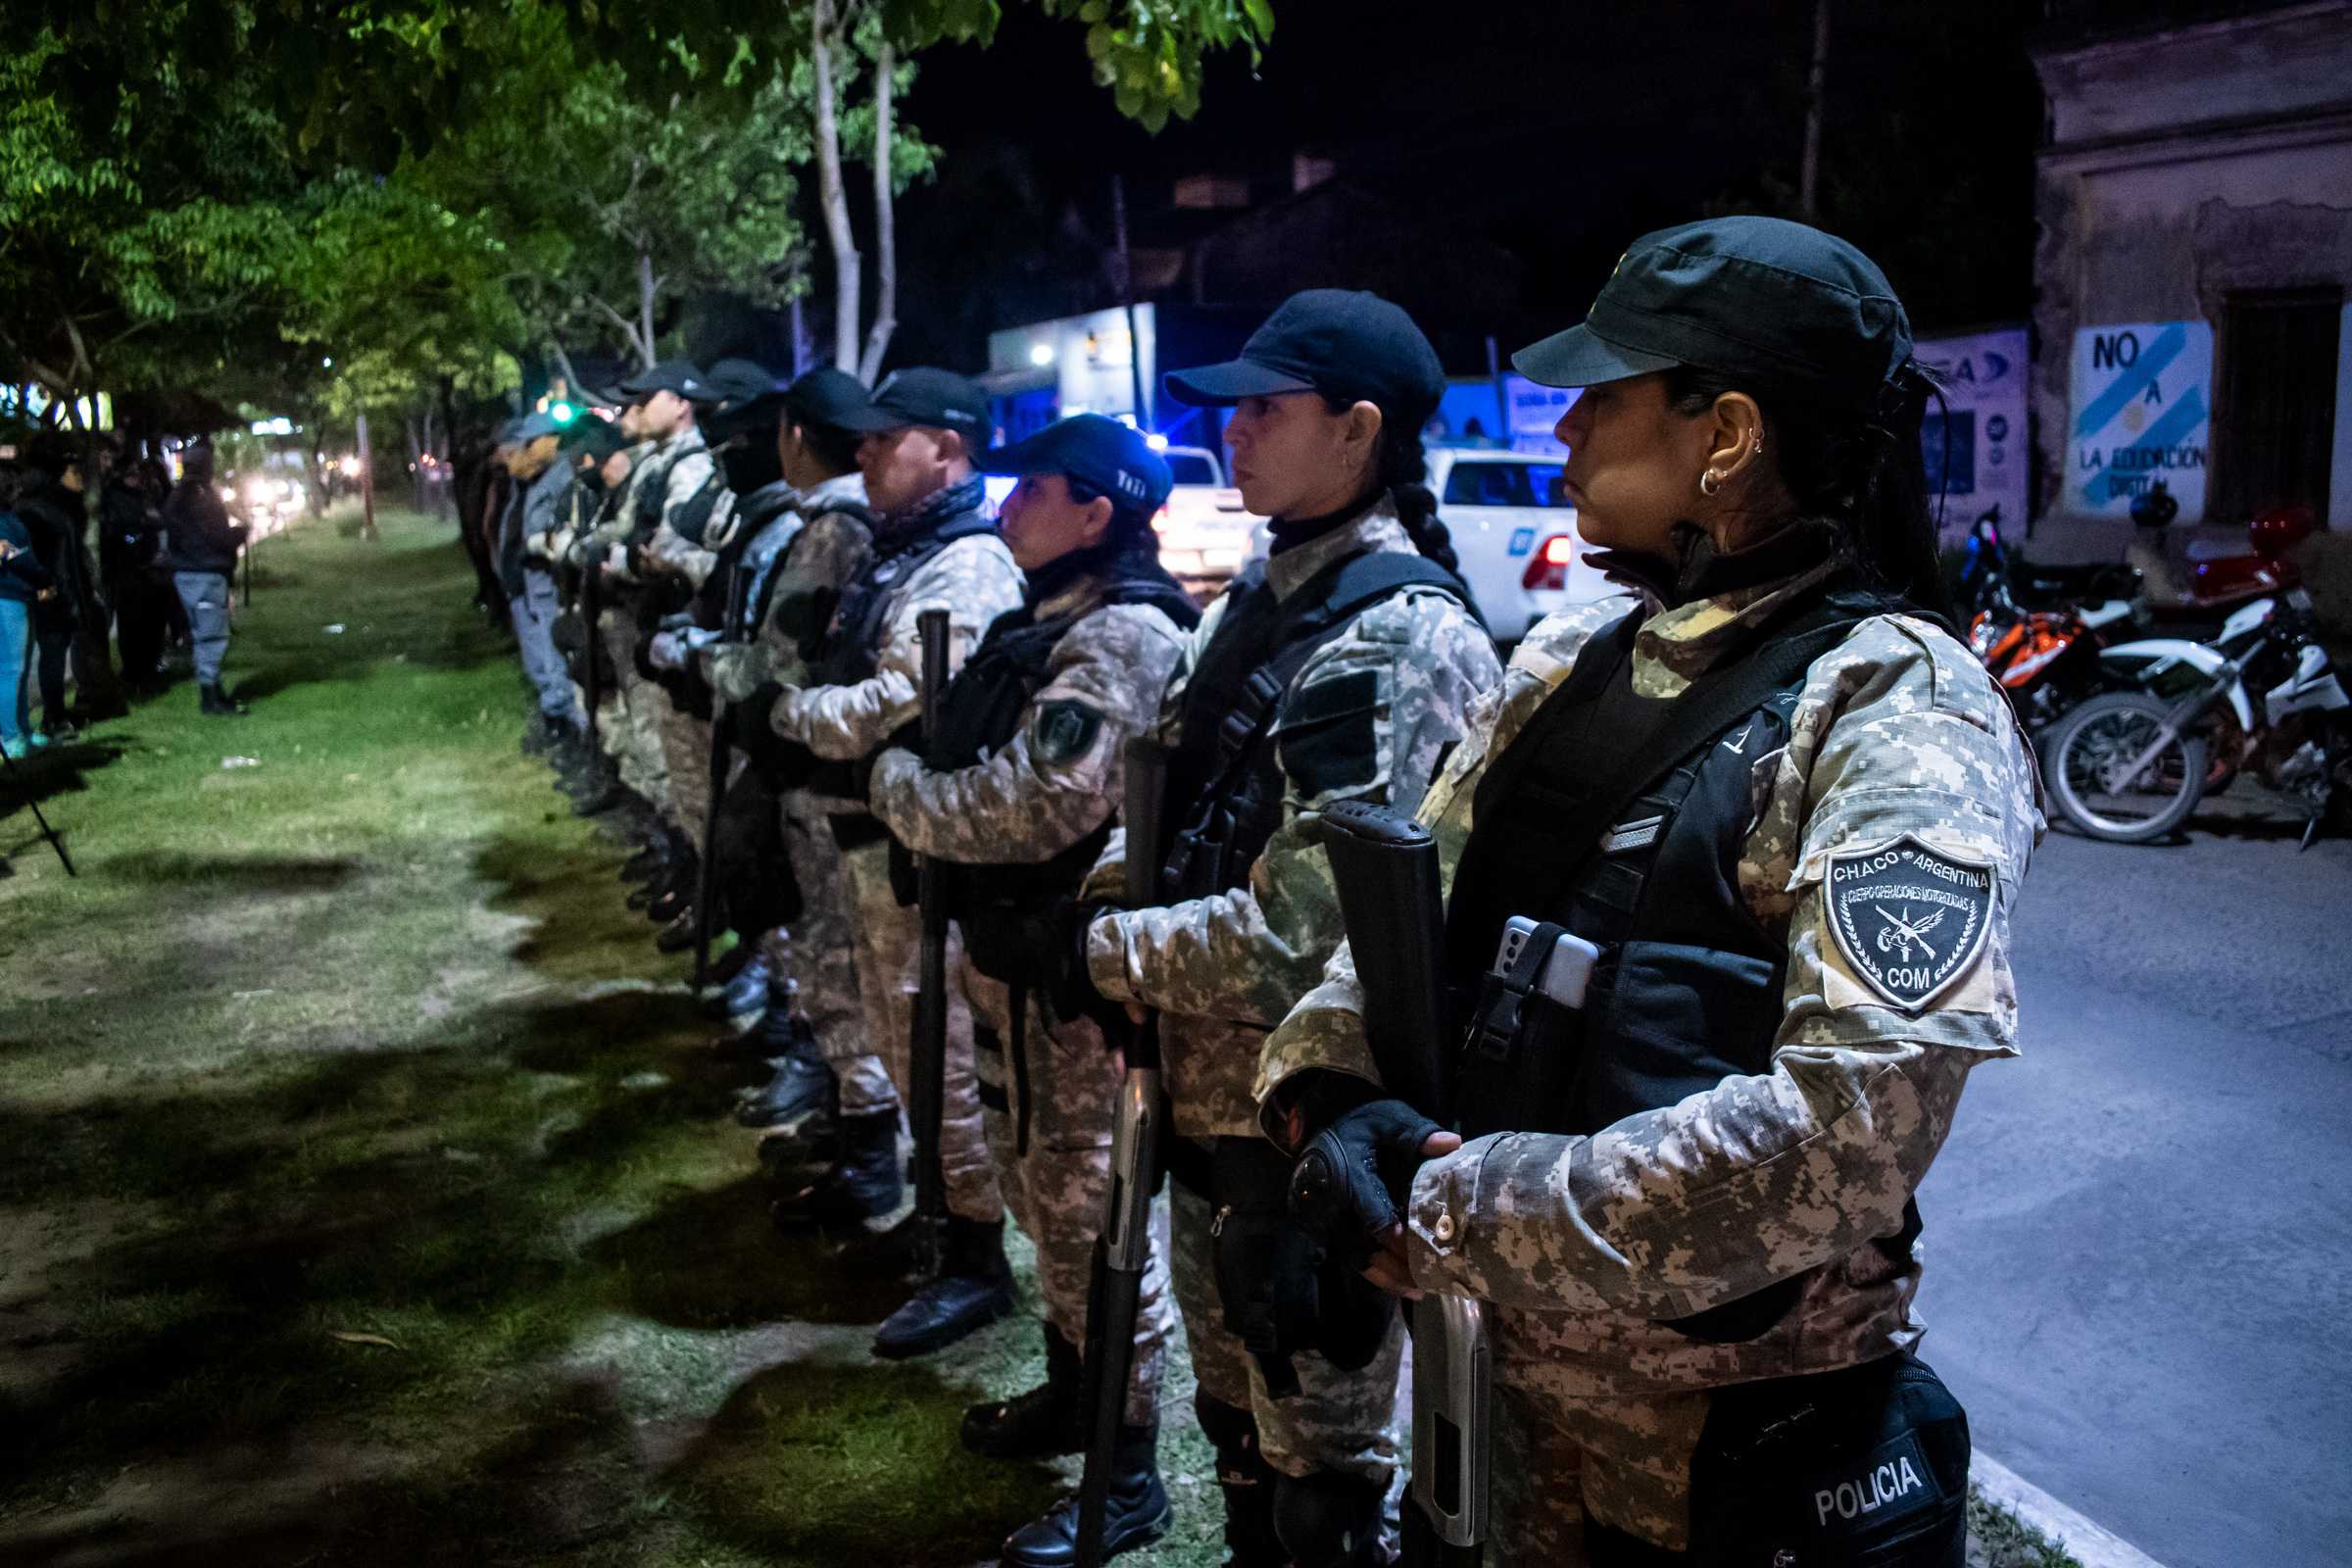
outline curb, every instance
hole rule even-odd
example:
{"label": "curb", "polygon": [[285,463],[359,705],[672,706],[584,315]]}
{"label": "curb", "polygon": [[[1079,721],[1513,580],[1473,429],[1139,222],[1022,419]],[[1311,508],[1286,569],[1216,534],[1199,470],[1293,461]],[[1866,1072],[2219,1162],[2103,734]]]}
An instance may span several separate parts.
{"label": "curb", "polygon": [[1971,1456],[1970,1487],[1983,1497],[2059,1544],[2084,1568],[2164,1568],[2159,1562],[2021,1477],[1981,1451]]}

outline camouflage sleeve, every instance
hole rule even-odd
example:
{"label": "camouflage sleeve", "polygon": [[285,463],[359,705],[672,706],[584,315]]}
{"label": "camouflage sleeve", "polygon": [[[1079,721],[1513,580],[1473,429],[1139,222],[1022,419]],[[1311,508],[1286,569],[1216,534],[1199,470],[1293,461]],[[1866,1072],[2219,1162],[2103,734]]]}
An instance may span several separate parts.
{"label": "camouflage sleeve", "polygon": [[1079,843],[1118,809],[1125,741],[1156,719],[1160,693],[1181,653],[1180,633],[1161,612],[1145,606],[1113,606],[1082,618],[1056,645],[1045,682],[1027,705],[1013,738],[982,762],[953,772],[933,772],[906,750],[886,751],[875,766],[869,800],[876,814],[909,850],[971,865],[1042,862]]}
{"label": "camouflage sleeve", "polygon": [[949,612],[949,670],[952,676],[998,614],[1018,607],[1022,600],[1022,577],[1004,545],[991,534],[957,539],[908,577],[894,606],[882,641],[876,674],[847,685],[785,689],[770,717],[777,733],[808,746],[818,758],[853,761],[879,751],[900,728],[919,718],[920,643],[917,618],[925,610],[940,609]]}
{"label": "camouflage sleeve", "polygon": [[[1228,598],[1222,594],[1205,609],[1201,620],[1188,633],[1179,633],[1179,647],[1174,666],[1162,686],[1155,715],[1144,732],[1173,744],[1187,677],[1219,622]],[[1099,858],[1084,879],[1077,899],[1081,903],[1126,906],[1126,829],[1123,822],[1115,826]]]}
{"label": "camouflage sleeve", "polygon": [[768,651],[768,676],[789,687],[805,684],[807,670],[801,652],[806,634],[821,628],[841,591],[871,556],[871,533],[863,521],[849,514],[831,511],[809,520],[792,544],[770,592],[768,612],[759,639]]}
{"label": "camouflage sleeve", "polygon": [[[1968,1072],[1983,1058],[2015,1053],[2016,1011],[2008,959],[2008,913],[2040,825],[2029,759],[2005,704],[1962,649],[1918,623],[1875,620],[1814,667],[1793,717],[1788,749],[1758,763],[1769,790],[1740,868],[1787,902],[1789,961],[1773,1071],[1728,1079],[1672,1106],[1629,1117],[1589,1138],[1506,1133],[1478,1140],[1417,1172],[1407,1212],[1414,1276],[1424,1286],[1549,1311],[1613,1307],[1664,1318],[1706,1309],[1820,1265],[1899,1229],[1904,1207],[1943,1142]],[[1937,993],[1910,1002],[1854,962],[1830,930],[1824,890],[1834,863],[1850,877],[1904,834],[1940,856],[1988,869],[1982,930]]]}
{"label": "camouflage sleeve", "polygon": [[1089,931],[1089,971],[1103,997],[1237,1022],[1273,1026],[1311,984],[1344,935],[1327,860],[1310,832],[1320,811],[1345,800],[1367,800],[1408,808],[1418,805],[1445,749],[1460,739],[1476,695],[1495,683],[1500,666],[1484,629],[1448,596],[1415,591],[1378,605],[1311,658],[1288,693],[1275,743],[1286,780],[1285,817],[1240,889],[1160,908],[1104,915]]}
{"label": "camouflage sleeve", "polygon": [[[1463,739],[1446,758],[1422,799],[1415,814],[1439,833],[1445,875],[1448,878],[1462,839],[1446,824],[1456,795],[1478,776],[1500,737],[1507,741],[1573,666],[1578,652],[1592,634],[1626,612],[1631,601],[1610,599],[1568,607],[1538,623],[1518,645],[1499,681],[1475,696],[1465,714]],[[1281,1140],[1279,1089],[1292,1075],[1311,1069],[1340,1070],[1378,1084],[1380,1078],[1366,1043],[1361,1015],[1363,1002],[1349,945],[1343,939],[1326,965],[1321,982],[1300,999],[1264,1044],[1253,1093],[1267,1136]]]}
{"label": "camouflage sleeve", "polygon": [[672,526],[684,511],[701,503],[707,486],[723,483],[717,479],[714,460],[707,450],[695,450],[676,460],[668,469],[661,519],[643,554],[662,569],[682,577],[698,588],[715,568],[717,549],[732,531],[735,496],[722,486],[710,501],[700,543],[687,539]]}

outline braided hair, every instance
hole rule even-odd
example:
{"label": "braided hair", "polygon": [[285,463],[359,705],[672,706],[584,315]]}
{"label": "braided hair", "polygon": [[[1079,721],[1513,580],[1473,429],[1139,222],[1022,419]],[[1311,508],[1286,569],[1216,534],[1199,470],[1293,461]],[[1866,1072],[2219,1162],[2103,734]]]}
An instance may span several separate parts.
{"label": "braided hair", "polygon": [[[1438,500],[1427,484],[1427,458],[1418,423],[1408,424],[1384,406],[1371,493],[1388,492],[1400,521],[1419,554],[1458,576],[1460,560],[1451,545],[1449,532],[1438,514]],[[1334,415],[1345,415],[1355,402],[1325,395],[1326,405]]]}

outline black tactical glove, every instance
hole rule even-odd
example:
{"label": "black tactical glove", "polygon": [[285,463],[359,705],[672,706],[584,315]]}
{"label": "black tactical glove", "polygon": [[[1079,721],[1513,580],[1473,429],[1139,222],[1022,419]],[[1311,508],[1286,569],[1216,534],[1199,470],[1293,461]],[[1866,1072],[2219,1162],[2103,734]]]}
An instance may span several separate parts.
{"label": "black tactical glove", "polygon": [[1399,1221],[1415,1171],[1424,1161],[1423,1145],[1444,1128],[1401,1100],[1376,1100],[1347,1112],[1310,1140],[1292,1172],[1288,1210],[1297,1228],[1322,1243],[1336,1258],[1358,1270],[1366,1267],[1386,1231]]}

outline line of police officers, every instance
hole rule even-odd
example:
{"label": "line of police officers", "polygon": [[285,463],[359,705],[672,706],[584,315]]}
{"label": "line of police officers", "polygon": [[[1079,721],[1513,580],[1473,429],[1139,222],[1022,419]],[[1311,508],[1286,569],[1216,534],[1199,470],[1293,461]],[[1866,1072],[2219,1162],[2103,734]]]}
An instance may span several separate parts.
{"label": "line of police officers", "polygon": [[[906,858],[942,863],[955,932],[940,1160],[949,1212],[942,1266],[876,1333],[880,1355],[928,1353],[1010,1310],[1005,1214],[1037,1245],[1048,1381],[965,1415],[964,1444],[1008,1458],[1078,1450],[1091,1251],[1102,1220],[1122,1048],[1150,1008],[1164,1052],[1170,1193],[1142,1291],[1105,1528],[1112,1553],[1157,1539],[1170,1513],[1154,1456],[1163,1372],[1181,1315],[1237,1565],[1381,1563],[1394,1543],[1404,1352],[1396,1299],[1448,1291],[1497,1309],[1494,1561],[1956,1564],[1967,1457],[1965,1419],[1913,1351],[1917,1188],[1974,1062],[2016,1051],[2006,914],[2040,823],[2009,709],[1944,623],[1916,448],[1926,392],[1902,309],[1877,267],[1839,240],[1780,220],[1726,218],[1637,240],[1583,324],[1521,355],[1529,375],[1585,391],[1561,425],[1584,541],[1639,597],[1569,609],[1533,631],[1504,670],[1462,583],[1424,475],[1420,435],[1445,386],[1437,355],[1404,313],[1372,295],[1316,289],[1290,299],[1228,364],[1168,375],[1171,398],[1227,409],[1235,479],[1273,546],[1201,614],[1158,565],[1152,523],[1170,475],[1133,429],[1087,415],[994,450],[985,396],[945,369],[901,369],[870,392],[844,373],[662,363],[603,395],[619,419],[511,425],[497,563],[549,750],[590,812],[643,810],[642,904],[680,949],[706,886],[738,940],[709,998],[774,1076],[746,1102],[783,1228],[879,1235],[900,1211],[919,939]],[[1421,813],[1443,856],[1447,1017],[1483,1050],[1446,1125],[1385,1094],[1318,820],[1343,802]],[[1544,996],[1540,961],[1486,962],[1510,917],[1599,952],[1581,1010]],[[1165,832],[1131,843],[1116,809],[1131,737],[1171,748]],[[1292,1163],[1311,1143],[1356,1175],[1339,1214],[1290,1206]],[[946,612],[951,681],[928,740],[918,740],[921,615]],[[1006,1542],[1008,1563],[1076,1561],[1077,1507],[1068,1500]],[[1158,868],[1147,907],[1121,900],[1129,856]],[[1018,476],[992,520],[981,472]]]}

